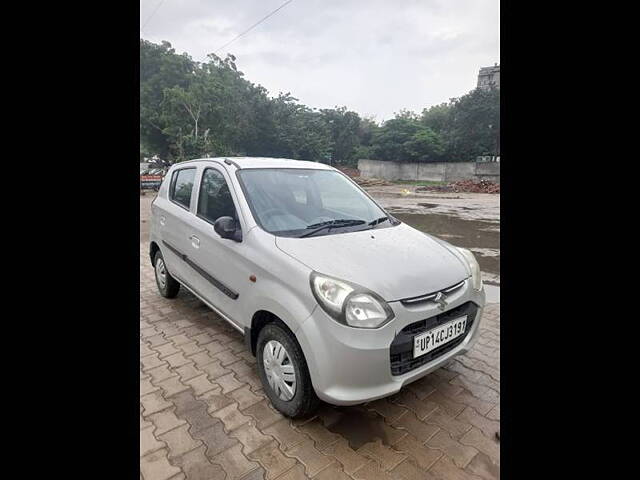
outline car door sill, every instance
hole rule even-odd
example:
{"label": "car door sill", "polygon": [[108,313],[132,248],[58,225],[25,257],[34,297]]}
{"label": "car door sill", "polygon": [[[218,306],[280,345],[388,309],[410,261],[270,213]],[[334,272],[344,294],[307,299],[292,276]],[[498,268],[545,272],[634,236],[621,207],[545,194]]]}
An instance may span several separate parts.
{"label": "car door sill", "polygon": [[244,335],[244,329],[235,322],[218,308],[216,307],[208,301],[192,287],[191,287],[185,282],[181,279],[173,275],[176,280],[190,292],[216,313],[223,319],[240,332]]}

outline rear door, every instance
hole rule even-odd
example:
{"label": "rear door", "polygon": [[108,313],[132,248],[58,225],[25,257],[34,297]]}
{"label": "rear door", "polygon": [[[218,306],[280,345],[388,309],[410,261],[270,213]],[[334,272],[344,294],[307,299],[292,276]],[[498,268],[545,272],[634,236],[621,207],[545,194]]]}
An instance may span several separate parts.
{"label": "rear door", "polygon": [[246,320],[242,318],[240,304],[248,290],[250,273],[245,256],[246,243],[221,238],[215,231],[213,225],[218,218],[225,216],[233,217],[246,234],[245,222],[239,214],[236,194],[226,171],[222,167],[205,166],[202,173],[196,198],[195,215],[192,220],[189,235],[195,240],[190,246],[190,265],[197,274],[193,285],[201,296],[233,321],[238,327],[243,328]]}
{"label": "rear door", "polygon": [[163,207],[158,213],[160,218],[158,219],[160,229],[161,247],[169,272],[180,280],[189,284],[194,274],[185,262],[184,255],[189,251],[191,230],[189,226],[193,218],[192,208],[194,203],[194,186],[198,169],[194,166],[175,169],[171,175],[167,196],[167,201],[163,202]]}

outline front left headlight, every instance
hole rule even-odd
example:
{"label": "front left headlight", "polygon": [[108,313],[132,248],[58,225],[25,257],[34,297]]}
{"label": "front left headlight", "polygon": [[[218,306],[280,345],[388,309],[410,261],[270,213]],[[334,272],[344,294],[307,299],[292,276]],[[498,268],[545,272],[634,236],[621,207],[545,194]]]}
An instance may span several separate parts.
{"label": "front left headlight", "polygon": [[482,280],[481,274],[480,267],[472,252],[470,250],[463,248],[457,248],[462,254],[465,258],[468,264],[471,271],[472,281],[472,286],[475,290],[480,291],[483,285]]}
{"label": "front left headlight", "polygon": [[394,318],[394,313],[385,301],[378,295],[358,285],[323,275],[312,271],[310,278],[311,289],[314,296],[324,311],[337,321],[345,325],[357,328],[378,328]]}

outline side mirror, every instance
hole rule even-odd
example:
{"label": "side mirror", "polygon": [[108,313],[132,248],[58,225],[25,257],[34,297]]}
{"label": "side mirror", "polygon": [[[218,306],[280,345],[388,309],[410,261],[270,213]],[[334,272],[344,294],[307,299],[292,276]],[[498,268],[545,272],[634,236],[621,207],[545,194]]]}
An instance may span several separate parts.
{"label": "side mirror", "polygon": [[217,219],[214,223],[214,228],[215,232],[219,234],[221,238],[229,239],[233,240],[237,242],[242,242],[242,233],[241,229],[237,228],[235,220],[231,217],[227,216],[224,216]]}

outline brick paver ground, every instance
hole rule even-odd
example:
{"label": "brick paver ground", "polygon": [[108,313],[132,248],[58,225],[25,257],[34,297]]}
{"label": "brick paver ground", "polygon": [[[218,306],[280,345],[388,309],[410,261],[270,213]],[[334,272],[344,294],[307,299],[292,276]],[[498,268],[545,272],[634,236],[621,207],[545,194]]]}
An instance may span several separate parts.
{"label": "brick paver ground", "polygon": [[242,336],[183,288],[174,300],[166,300],[158,294],[145,243],[141,243],[140,354],[140,468],[143,480],[184,479],[267,479],[290,480],[307,478],[336,480],[343,479],[499,479],[500,451],[496,434],[500,421],[499,305],[489,305],[485,310],[479,340],[473,350],[430,375],[409,385],[395,396],[354,407],[337,407],[323,405],[315,417],[301,421],[288,420],[273,409],[263,392],[253,358],[245,348]]}

